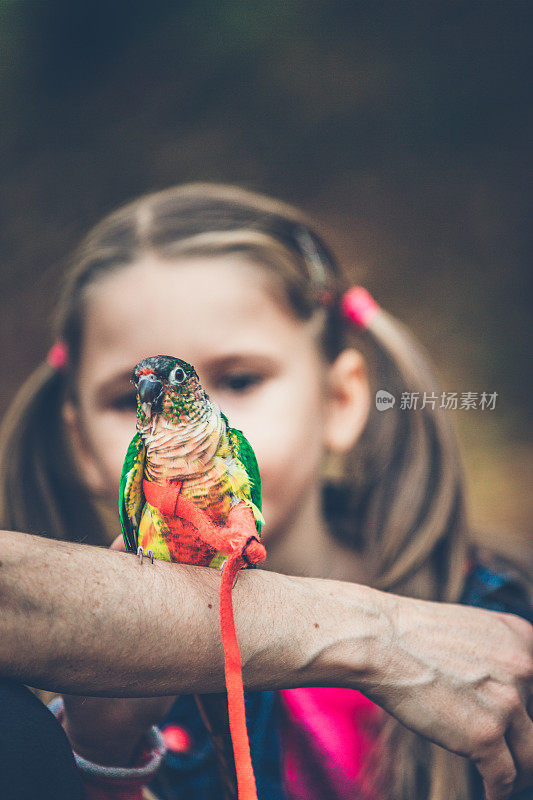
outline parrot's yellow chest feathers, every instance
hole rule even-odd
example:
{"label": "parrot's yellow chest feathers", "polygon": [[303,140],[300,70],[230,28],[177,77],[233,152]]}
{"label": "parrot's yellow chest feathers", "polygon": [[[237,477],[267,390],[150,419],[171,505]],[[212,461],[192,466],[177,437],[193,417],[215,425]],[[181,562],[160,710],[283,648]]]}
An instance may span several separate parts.
{"label": "parrot's yellow chest feathers", "polygon": [[231,471],[232,461],[225,423],[217,408],[210,403],[191,418],[178,420],[170,419],[164,414],[156,414],[138,428],[146,447],[144,478],[157,484],[182,483],[181,492],[194,501],[212,517],[224,521],[232,505],[232,484]]}

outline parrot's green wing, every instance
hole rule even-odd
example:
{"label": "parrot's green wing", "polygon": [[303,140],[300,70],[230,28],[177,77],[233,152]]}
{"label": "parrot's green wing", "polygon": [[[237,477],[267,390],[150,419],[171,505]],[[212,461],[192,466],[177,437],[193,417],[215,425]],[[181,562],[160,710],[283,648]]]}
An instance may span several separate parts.
{"label": "parrot's green wing", "polygon": [[260,533],[264,520],[262,516],[261,482],[259,470],[255,454],[251,446],[242,432],[239,430],[228,426],[228,433],[231,450],[234,458],[239,460],[244,467],[248,476],[250,484],[250,492],[241,498],[246,501],[251,505],[256,523],[257,531]]}
{"label": "parrot's green wing", "polygon": [[145,445],[140,434],[136,433],[129,446],[125,457],[119,487],[119,511],[122,531],[127,551],[137,552],[138,533],[141,516],[145,501],[142,485],[145,457]]}

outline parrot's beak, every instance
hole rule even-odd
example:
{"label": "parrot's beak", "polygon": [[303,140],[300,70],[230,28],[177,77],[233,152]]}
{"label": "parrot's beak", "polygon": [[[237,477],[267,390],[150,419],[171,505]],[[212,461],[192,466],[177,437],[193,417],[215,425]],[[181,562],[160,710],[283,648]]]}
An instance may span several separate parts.
{"label": "parrot's beak", "polygon": [[146,376],[141,378],[138,385],[138,393],[143,411],[148,418],[151,414],[152,407],[160,398],[163,391],[163,385],[161,381],[154,377],[150,376]]}

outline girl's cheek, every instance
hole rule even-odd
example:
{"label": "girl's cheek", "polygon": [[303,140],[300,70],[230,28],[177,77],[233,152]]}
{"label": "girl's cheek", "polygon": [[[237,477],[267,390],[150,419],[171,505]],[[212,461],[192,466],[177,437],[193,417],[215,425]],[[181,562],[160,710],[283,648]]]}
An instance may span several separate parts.
{"label": "girl's cheek", "polygon": [[108,484],[110,493],[117,493],[124,460],[128,446],[135,433],[135,415],[108,413],[101,415],[97,425],[93,429],[93,451]]}
{"label": "girl's cheek", "polygon": [[320,471],[322,456],[321,428],[315,424],[310,424],[306,417],[309,409],[293,406],[280,410],[279,418],[272,415],[266,418],[264,424],[250,432],[247,437],[254,448],[260,469],[264,497],[274,503],[281,493],[285,498],[298,495],[311,488],[311,484],[320,479]]}

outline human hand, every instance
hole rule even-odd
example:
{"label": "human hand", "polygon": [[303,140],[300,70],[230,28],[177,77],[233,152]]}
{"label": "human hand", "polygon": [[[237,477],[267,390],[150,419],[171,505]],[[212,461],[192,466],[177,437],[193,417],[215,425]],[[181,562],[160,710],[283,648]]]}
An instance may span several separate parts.
{"label": "human hand", "polygon": [[533,784],[533,723],[527,709],[532,707],[533,672],[533,626],[517,616],[463,606],[425,602],[391,595],[387,615],[391,623],[389,640],[384,643],[366,693],[406,726],[448,749],[472,760],[482,775],[487,800],[504,800],[513,792]]}
{"label": "human hand", "polygon": [[68,695],[63,695],[64,706],[62,723],[73,750],[87,760],[103,766],[128,767],[135,763],[141,742],[146,732],[151,726],[160,722],[166,716],[174,702],[174,697],[141,698],[137,699],[117,699]]}

